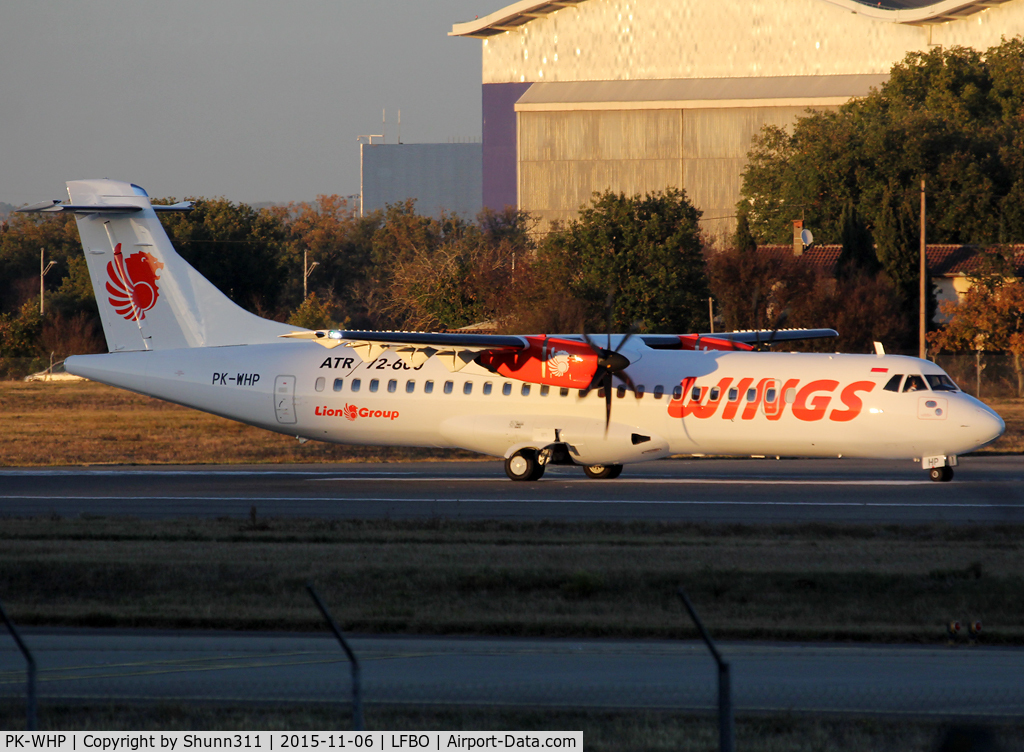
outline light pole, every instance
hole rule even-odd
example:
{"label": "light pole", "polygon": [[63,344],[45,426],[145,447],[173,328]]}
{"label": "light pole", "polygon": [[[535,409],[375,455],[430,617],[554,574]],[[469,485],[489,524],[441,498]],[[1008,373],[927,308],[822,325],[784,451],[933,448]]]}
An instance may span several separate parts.
{"label": "light pole", "polygon": [[55,266],[55,262],[52,261],[44,265],[44,259],[45,249],[41,247],[40,252],[40,314],[44,315],[44,278],[47,272]]}
{"label": "light pole", "polygon": [[308,278],[312,272],[320,263],[313,261],[312,265],[308,265],[308,249],[304,249],[304,267],[303,282],[304,300],[308,299]]}
{"label": "light pole", "polygon": [[926,237],[925,219],[926,215],[926,205],[925,178],[921,178],[920,207],[920,259],[919,300],[919,358],[926,359]]}

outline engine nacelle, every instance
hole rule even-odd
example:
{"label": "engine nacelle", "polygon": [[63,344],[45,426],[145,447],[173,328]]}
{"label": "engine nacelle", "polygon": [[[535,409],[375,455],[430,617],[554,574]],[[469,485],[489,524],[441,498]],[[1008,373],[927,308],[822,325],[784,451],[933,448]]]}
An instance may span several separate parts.
{"label": "engine nacelle", "polygon": [[476,361],[479,365],[503,376],[527,382],[567,388],[586,389],[591,383],[598,366],[598,356],[586,343],[572,340],[528,335],[529,348],[517,351],[488,351],[481,354]]}

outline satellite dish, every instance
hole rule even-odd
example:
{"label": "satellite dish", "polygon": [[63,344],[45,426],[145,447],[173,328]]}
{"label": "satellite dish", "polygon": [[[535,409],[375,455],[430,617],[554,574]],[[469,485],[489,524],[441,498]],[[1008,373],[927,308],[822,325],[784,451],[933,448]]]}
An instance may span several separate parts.
{"label": "satellite dish", "polygon": [[800,234],[801,241],[805,248],[813,245],[814,241],[813,235],[809,229],[803,229]]}

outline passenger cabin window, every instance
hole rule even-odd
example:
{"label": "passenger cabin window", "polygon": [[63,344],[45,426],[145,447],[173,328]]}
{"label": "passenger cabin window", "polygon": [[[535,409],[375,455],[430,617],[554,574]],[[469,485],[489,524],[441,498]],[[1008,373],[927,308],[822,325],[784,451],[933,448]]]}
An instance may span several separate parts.
{"label": "passenger cabin window", "polygon": [[356,392],[360,391],[361,385],[361,379],[353,379],[350,385],[351,392]]}
{"label": "passenger cabin window", "polygon": [[645,385],[637,385],[635,388],[635,392],[636,398],[640,399],[644,396],[645,392]]}
{"label": "passenger cabin window", "polygon": [[899,392],[900,383],[903,378],[903,374],[896,374],[890,378],[883,388],[886,391],[895,392]]}
{"label": "passenger cabin window", "polygon": [[529,396],[531,391],[531,386],[528,384],[523,384],[521,390],[522,397]]}
{"label": "passenger cabin window", "polygon": [[719,400],[720,396],[720,390],[718,386],[711,388],[709,396],[709,400],[713,402]]}
{"label": "passenger cabin window", "polygon": [[797,393],[795,388],[790,388],[785,391],[784,396],[785,403],[792,404],[796,401],[796,393]]}
{"label": "passenger cabin window", "polygon": [[473,382],[469,381],[464,383],[463,392],[466,395],[471,395],[473,388]]}
{"label": "passenger cabin window", "polygon": [[485,382],[483,386],[483,395],[490,395],[492,392],[492,382]]}
{"label": "passenger cabin window", "polygon": [[757,392],[756,388],[751,388],[747,390],[746,397],[747,402],[752,402],[756,401],[757,396]]}
{"label": "passenger cabin window", "polygon": [[[691,390],[691,401],[699,401],[701,397],[701,387],[697,386],[693,386]],[[677,399],[681,396],[681,385],[673,390],[673,397]]]}
{"label": "passenger cabin window", "polygon": [[923,377],[918,375],[908,375],[903,387],[903,392],[909,392],[922,391],[926,390],[926,386]]}
{"label": "passenger cabin window", "polygon": [[318,377],[315,382],[315,389],[318,393],[324,391],[326,383],[326,379],[323,377]]}
{"label": "passenger cabin window", "polygon": [[664,387],[661,385],[656,385],[654,389],[653,394],[654,399],[661,399],[664,394]]}
{"label": "passenger cabin window", "polygon": [[765,401],[768,403],[774,403],[776,399],[777,393],[775,388],[770,388],[766,390],[765,397]]}
{"label": "passenger cabin window", "polygon": [[397,380],[391,379],[393,380],[389,380],[387,387],[387,391],[390,393],[394,393],[397,388]]}
{"label": "passenger cabin window", "polygon": [[424,383],[424,393],[428,394],[432,393],[434,386],[434,382],[431,380],[429,380]]}
{"label": "passenger cabin window", "polygon": [[559,391],[559,395],[562,397],[565,397],[569,395],[570,389],[565,387],[561,387]]}
{"label": "passenger cabin window", "polygon": [[550,389],[549,385],[541,385],[540,390],[540,396],[544,397],[548,396]]}
{"label": "passenger cabin window", "polygon": [[512,387],[511,383],[506,382],[503,386],[502,390],[503,396],[507,396],[511,395]]}
{"label": "passenger cabin window", "polygon": [[333,391],[338,392],[342,391],[344,380],[340,378],[335,378],[333,384]]}
{"label": "passenger cabin window", "polygon": [[927,382],[933,391],[959,391],[954,382],[947,375],[941,374],[939,375],[926,375]]}
{"label": "passenger cabin window", "polygon": [[444,394],[451,394],[453,390],[453,381],[446,381],[444,385]]}
{"label": "passenger cabin window", "polygon": [[406,393],[413,393],[415,390],[415,380],[408,380],[406,386]]}
{"label": "passenger cabin window", "polygon": [[369,392],[377,392],[379,385],[379,379],[372,379],[369,384]]}
{"label": "passenger cabin window", "polygon": [[621,385],[616,389],[616,394],[617,398],[621,399],[625,397],[626,391],[626,385]]}
{"label": "passenger cabin window", "polygon": [[734,402],[738,401],[739,397],[739,393],[737,388],[730,388],[728,394],[728,402]]}

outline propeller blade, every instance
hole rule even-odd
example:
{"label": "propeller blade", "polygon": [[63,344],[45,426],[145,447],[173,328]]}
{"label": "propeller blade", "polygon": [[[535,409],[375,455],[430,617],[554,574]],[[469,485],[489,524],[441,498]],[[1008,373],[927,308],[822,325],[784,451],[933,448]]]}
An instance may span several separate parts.
{"label": "propeller blade", "polygon": [[582,334],[585,341],[592,350],[600,357],[602,349],[597,345],[588,333],[584,330]]}
{"label": "propeller blade", "polygon": [[604,380],[605,404],[606,419],[605,432],[605,436],[607,437],[610,424],[612,401],[612,376],[611,372],[606,372]]}
{"label": "propeller blade", "polygon": [[774,323],[773,329],[765,345],[766,348],[770,348],[782,324],[788,319],[790,312],[788,308],[782,311],[776,319]]}

